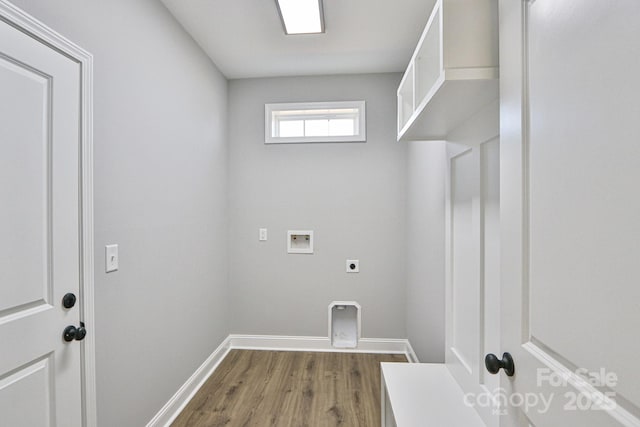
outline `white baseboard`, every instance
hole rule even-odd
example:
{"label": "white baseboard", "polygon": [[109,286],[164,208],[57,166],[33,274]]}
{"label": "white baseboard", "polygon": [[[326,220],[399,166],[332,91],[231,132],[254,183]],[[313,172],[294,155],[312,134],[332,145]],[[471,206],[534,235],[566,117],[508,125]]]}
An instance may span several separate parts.
{"label": "white baseboard", "polygon": [[219,346],[181,387],[151,420],[146,427],[168,427],[175,419],[215,370],[231,349],[229,343],[229,337],[227,337]]}
{"label": "white baseboard", "polygon": [[328,337],[277,336],[267,335],[246,335],[232,334],[228,337],[231,349],[275,350],[273,351],[308,351],[358,353],[363,353],[404,354],[410,363],[417,363],[417,358],[408,340],[402,339],[361,338],[358,343],[358,347],[353,349],[344,349],[332,347]]}
{"label": "white baseboard", "polygon": [[215,370],[231,349],[269,350],[276,351],[305,351],[388,354],[404,354],[410,363],[418,363],[418,359],[408,339],[393,339],[361,338],[356,349],[337,349],[332,347],[328,337],[273,336],[269,335],[250,335],[230,334],[220,345],[181,387],[145,427],[168,427],[175,419]]}
{"label": "white baseboard", "polygon": [[409,363],[420,363],[418,358],[408,339],[404,341],[406,341],[406,346],[407,346],[405,354]]}

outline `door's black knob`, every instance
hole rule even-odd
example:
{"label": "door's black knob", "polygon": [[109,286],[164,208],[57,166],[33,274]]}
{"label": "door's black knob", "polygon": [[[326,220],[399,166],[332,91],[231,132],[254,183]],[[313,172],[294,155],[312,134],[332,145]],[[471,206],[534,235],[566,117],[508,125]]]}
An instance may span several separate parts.
{"label": "door's black knob", "polygon": [[63,337],[66,342],[70,342],[74,340],[76,336],[77,330],[78,329],[74,326],[70,325],[65,328],[63,332]]}
{"label": "door's black knob", "polygon": [[83,322],[80,322],[80,327],[76,328],[76,327],[71,325],[66,327],[63,332],[63,338],[65,342],[70,342],[74,340],[80,341],[84,339],[87,333]]}
{"label": "door's black knob", "polygon": [[85,326],[83,322],[80,322],[80,327],[76,329],[75,340],[80,341],[84,339],[87,333]]}
{"label": "door's black knob", "polygon": [[62,299],[63,307],[68,309],[72,308],[75,304],[77,299],[76,300],[76,296],[72,293],[66,293]]}
{"label": "door's black knob", "polygon": [[502,360],[498,359],[495,354],[487,354],[485,358],[485,365],[487,370],[492,374],[497,374],[500,369],[504,369],[506,376],[513,376],[515,372],[515,368],[513,359],[511,355],[506,351],[503,355]]}

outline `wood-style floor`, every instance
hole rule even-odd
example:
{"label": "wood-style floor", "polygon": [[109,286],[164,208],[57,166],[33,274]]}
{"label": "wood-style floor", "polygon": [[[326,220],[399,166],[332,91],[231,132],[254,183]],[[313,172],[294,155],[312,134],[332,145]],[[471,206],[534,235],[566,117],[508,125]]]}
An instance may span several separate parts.
{"label": "wood-style floor", "polygon": [[380,426],[380,362],[406,362],[404,355],[390,355],[351,353],[232,350],[175,421],[171,427],[264,426],[323,427],[327,426],[370,427]]}

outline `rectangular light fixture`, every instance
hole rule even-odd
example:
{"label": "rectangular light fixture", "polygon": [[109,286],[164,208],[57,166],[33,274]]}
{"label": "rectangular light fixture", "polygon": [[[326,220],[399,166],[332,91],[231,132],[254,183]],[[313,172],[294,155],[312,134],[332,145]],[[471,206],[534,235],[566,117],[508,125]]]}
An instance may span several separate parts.
{"label": "rectangular light fixture", "polygon": [[324,24],[322,0],[276,0],[277,7],[282,21],[286,35],[301,34],[315,34],[324,32]]}

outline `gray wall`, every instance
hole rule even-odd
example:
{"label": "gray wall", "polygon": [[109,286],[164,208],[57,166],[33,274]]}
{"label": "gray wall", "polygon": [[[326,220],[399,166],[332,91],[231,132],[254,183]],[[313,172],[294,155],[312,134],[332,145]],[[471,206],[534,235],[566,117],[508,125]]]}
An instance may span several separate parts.
{"label": "gray wall", "polygon": [[[327,334],[327,305],[334,300],[356,300],[363,305],[363,337],[409,338],[422,361],[442,361],[443,345],[443,229],[440,152],[435,145],[395,142],[395,91],[401,75],[390,74],[239,80],[228,83],[157,0],[91,2],[76,0],[14,0],[16,4],[95,55],[95,187],[96,313],[98,412],[99,426],[138,426],[146,424],[230,332],[243,333],[323,336]],[[282,101],[367,100],[367,143],[264,145],[264,103]],[[314,255],[287,255],[286,229],[314,229],[317,247]],[[120,244],[120,271],[104,274],[104,244]],[[346,258],[360,259],[360,274],[345,273]],[[269,241],[258,242],[259,227],[269,228]]]}
{"label": "gray wall", "polygon": [[[88,325],[97,335],[97,381],[99,426],[144,426],[228,334],[227,307],[226,201],[227,185],[227,82],[157,0],[123,0],[95,1],[73,0],[15,0],[16,4],[95,55],[95,175],[96,325]],[[104,244],[120,244],[120,271],[104,274]]]}
{"label": "gray wall", "polygon": [[[239,80],[230,81],[229,111],[230,123],[230,280],[232,333],[327,336],[327,305],[334,300],[357,300],[362,306],[362,337],[405,338],[405,299],[404,242],[406,145],[395,141],[395,94],[400,74],[359,75]],[[264,145],[264,104],[274,102],[328,101],[333,100],[365,100],[367,111],[367,143],[339,143]],[[287,229],[312,229],[315,233],[315,254],[286,254],[286,233]],[[360,274],[346,274],[345,267],[346,258],[360,259]],[[269,228],[269,240],[258,242],[259,227]]]}
{"label": "gray wall", "polygon": [[407,335],[418,357],[421,362],[444,362],[445,324],[445,179],[447,159],[445,142],[420,142],[416,141],[407,143],[407,224],[407,288],[406,311]]}

